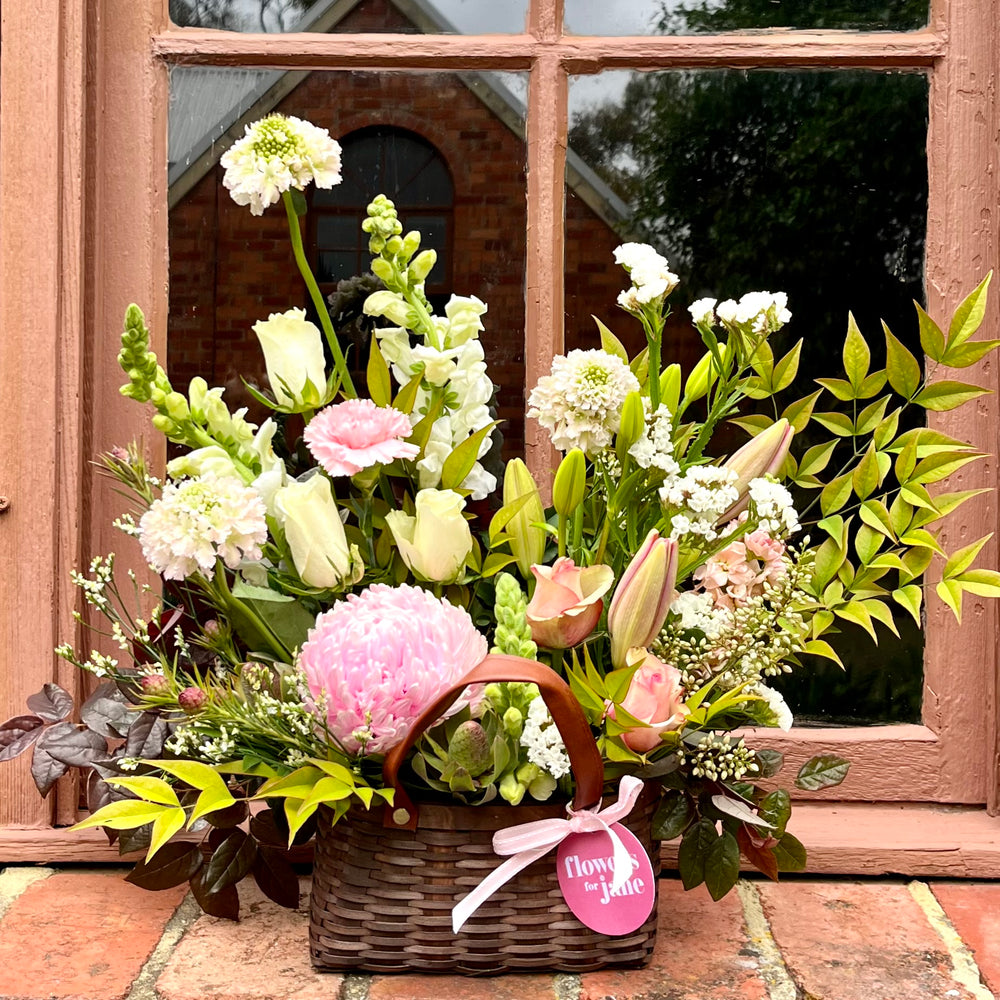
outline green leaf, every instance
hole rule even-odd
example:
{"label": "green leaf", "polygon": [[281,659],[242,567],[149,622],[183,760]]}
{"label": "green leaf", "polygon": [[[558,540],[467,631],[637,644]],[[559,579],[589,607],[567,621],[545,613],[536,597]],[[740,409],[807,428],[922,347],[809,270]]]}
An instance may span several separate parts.
{"label": "green leaf", "polygon": [[856,434],[871,434],[883,419],[891,397],[885,396],[867,406],[857,415],[856,428]]}
{"label": "green leaf", "polygon": [[891,609],[879,598],[871,598],[863,602],[871,617],[881,623],[898,638],[899,634]]}
{"label": "green leaf", "polygon": [[817,549],[813,570],[813,580],[816,588],[821,591],[835,576],[846,558],[844,553],[833,539],[828,539]]}
{"label": "green leaf", "polygon": [[805,643],[802,650],[807,653],[831,660],[836,663],[843,669],[844,666],[839,656],[830,644],[821,639],[814,639]]}
{"label": "green leaf", "polygon": [[844,371],[853,389],[857,392],[861,387],[868,373],[870,364],[870,350],[856,323],[853,314],[849,312],[848,321],[848,329],[843,348],[843,363]]}
{"label": "green leaf", "polygon": [[604,323],[597,316],[592,316],[599,332],[601,345],[602,350],[619,358],[626,365],[630,364],[628,354],[624,346],[620,341]]}
{"label": "green leaf", "polygon": [[738,879],[740,864],[740,854],[737,839],[728,831],[723,831],[722,835],[712,844],[706,855],[704,869],[704,880],[711,896],[716,902],[724,897],[735,885]]}
{"label": "green leaf", "polygon": [[838,514],[833,514],[817,522],[817,527],[827,533],[827,535],[835,541],[840,549],[846,551],[847,545],[847,540],[846,535],[850,520],[849,518],[847,523],[842,516]]}
{"label": "green leaf", "polygon": [[402,387],[393,401],[392,407],[410,416],[412,412],[422,380],[422,372],[415,375],[406,385]]}
{"label": "green leaf", "polygon": [[125,829],[133,829],[155,821],[158,816],[173,807],[139,800],[128,799],[109,803],[73,826],[71,831],[103,826],[118,830]]}
{"label": "green leaf", "polygon": [[231,794],[224,784],[220,786],[212,786],[201,792],[192,811],[188,826],[193,825],[199,818],[231,807],[237,801]]}
{"label": "green leaf", "polygon": [[773,777],[779,773],[784,763],[784,758],[782,753],[778,751],[765,749],[766,750],[758,750],[756,755],[759,768],[758,777],[763,778]]}
{"label": "green leaf", "polygon": [[706,862],[712,847],[719,838],[715,824],[707,818],[702,818],[690,827],[684,835],[678,853],[678,867],[684,888],[689,891],[706,880]]}
{"label": "green leaf", "polygon": [[729,420],[728,423],[734,425],[747,432],[751,437],[755,436],[772,425],[775,421],[768,416],[763,414],[750,414],[745,416]]}
{"label": "green leaf", "polygon": [[839,437],[850,437],[855,435],[855,427],[851,419],[845,414],[834,411],[818,413],[813,415],[813,421],[819,424]]}
{"label": "green leaf", "polygon": [[288,192],[290,196],[296,216],[301,218],[307,214],[307,202],[304,194],[302,190],[293,186]]}
{"label": "green leaf", "polygon": [[179,806],[179,801],[173,788],[162,779],[150,776],[140,776],[136,777],[111,777],[106,779],[107,783],[117,788],[122,788],[138,796],[145,801],[171,806]]}
{"label": "green leaf", "polygon": [[[984,316],[987,303],[987,291],[992,275],[991,270],[980,283],[962,302],[957,309],[950,324],[947,343],[948,348],[962,344],[976,332],[981,324]],[[942,358],[945,364],[949,363],[946,359]]]}
{"label": "green leaf", "polygon": [[815,404],[822,391],[818,390],[787,405],[780,416],[787,420],[797,434],[804,430],[812,415]]}
{"label": "green leaf", "polygon": [[949,579],[961,574],[971,566],[976,557],[983,547],[992,537],[992,532],[974,542],[959,549],[948,558],[942,573],[943,579]]}
{"label": "green leaf", "polygon": [[759,804],[758,810],[760,817],[770,824],[773,829],[773,836],[779,839],[784,835],[786,826],[791,814],[791,800],[788,791],[784,789],[776,789],[764,797]]}
{"label": "green leaf", "polygon": [[453,490],[459,487],[469,474],[478,458],[480,448],[484,440],[499,422],[493,421],[481,428],[457,445],[444,461],[441,473],[441,483],[440,488]]}
{"label": "green leaf", "polygon": [[848,472],[830,481],[820,495],[821,512],[826,516],[839,510],[846,504],[852,493],[852,474]]}
{"label": "green leaf", "polygon": [[968,453],[959,453],[944,451],[921,459],[914,468],[909,481],[929,484],[937,482],[951,475],[969,463],[979,460],[985,456],[978,452]]}
{"label": "green leaf", "polygon": [[518,560],[515,556],[502,553],[490,553],[484,561],[481,571],[481,576],[485,578],[489,578]]}
{"label": "green leaf", "polygon": [[444,408],[444,398],[437,395],[430,404],[426,414],[414,425],[407,441],[416,445],[419,449],[420,458],[422,457],[432,432],[433,426]]}
{"label": "green leaf", "polygon": [[929,549],[943,556],[946,555],[935,537],[924,529],[912,529],[900,537],[900,541],[905,545],[918,548],[924,548]]}
{"label": "green leaf", "polygon": [[390,375],[389,370],[376,338],[372,337],[370,347],[370,353],[367,368],[367,382],[370,399],[379,407],[388,407],[392,401]]}
{"label": "green leaf", "polygon": [[142,762],[170,774],[192,787],[202,791],[212,789],[226,791],[225,783],[220,775],[213,767],[200,762],[188,760],[168,760],[156,759]]}
{"label": "green leaf", "polygon": [[984,356],[1000,346],[1000,340],[987,340],[967,343],[950,348],[945,353],[942,362],[952,368],[965,368],[975,364]]}
{"label": "green leaf", "polygon": [[808,791],[814,791],[838,785],[846,779],[850,766],[850,762],[839,756],[831,754],[817,755],[808,761],[801,767],[795,780],[796,787]]}
{"label": "green leaf", "polygon": [[911,580],[915,579],[923,574],[933,560],[934,552],[930,547],[921,547],[907,551],[902,554],[902,561],[906,568],[906,574],[901,574],[900,580],[901,584],[907,584]]}
{"label": "green leaf", "polygon": [[1000,597],[1000,572],[993,570],[980,569],[969,571],[956,578],[956,582],[960,584],[963,590],[979,596],[993,598]]}
{"label": "green leaf", "polygon": [[915,403],[929,410],[938,411],[947,411],[956,408],[969,401],[992,391],[975,385],[952,380],[943,380],[926,386],[914,399]]}
{"label": "green leaf", "polygon": [[785,833],[773,850],[779,872],[799,872],[805,870],[807,862],[806,850],[799,840],[789,833]]}
{"label": "green leaf", "polygon": [[792,349],[775,365],[772,378],[772,395],[780,392],[787,388],[792,382],[797,374],[799,363],[799,358],[803,342],[801,338]]}
{"label": "green leaf", "polygon": [[851,383],[843,379],[829,378],[816,378],[814,381],[824,387],[839,400],[844,402],[851,401],[857,398],[856,390],[852,387]]}
{"label": "green leaf", "polygon": [[907,399],[911,398],[920,386],[921,374],[919,362],[913,355],[892,333],[884,320],[882,324],[885,337],[887,356],[886,369],[890,386],[900,395]]}
{"label": "green leaf", "polygon": [[891,538],[895,539],[895,533],[892,526],[889,513],[881,499],[869,499],[862,504],[858,514],[863,523]]}
{"label": "green leaf", "polygon": [[843,619],[859,625],[866,630],[874,641],[878,642],[877,635],[869,611],[861,601],[855,600],[849,602],[841,607],[834,609],[836,615]]}
{"label": "green leaf", "polygon": [[909,613],[918,627],[922,627],[921,617],[922,589],[919,585],[909,584],[892,591],[892,598]]}
{"label": "green leaf", "polygon": [[652,838],[660,840],[672,840],[682,835],[695,817],[695,809],[689,794],[680,790],[668,790],[664,795],[652,819]]}
{"label": "green leaf", "polygon": [[184,809],[178,806],[177,808],[165,811],[154,820],[152,828],[150,845],[146,857],[147,862],[178,832],[184,827],[186,817]]}
{"label": "green leaf", "polygon": [[877,448],[884,449],[890,444],[898,429],[899,419],[902,408],[897,408],[883,418],[874,431],[873,439]]}
{"label": "green leaf", "polygon": [[856,495],[862,500],[870,496],[880,485],[880,469],[873,442],[867,450],[853,473],[851,482]]}
{"label": "green leaf", "polygon": [[920,341],[923,353],[936,362],[942,361],[945,348],[945,338],[943,333],[934,321],[925,311],[920,304],[914,301],[918,316]]}
{"label": "green leaf", "polygon": [[868,566],[883,544],[885,537],[882,532],[874,529],[864,523],[856,533],[854,541],[855,550],[862,565]]}
{"label": "green leaf", "polygon": [[963,594],[961,584],[951,580],[945,580],[938,583],[936,587],[936,592],[941,599],[952,611],[957,621],[961,623],[962,601]]}
{"label": "green leaf", "polygon": [[838,440],[832,440],[824,444],[819,444],[809,448],[802,457],[799,463],[798,473],[800,476],[816,474],[823,471],[827,466],[834,450],[838,444]]}

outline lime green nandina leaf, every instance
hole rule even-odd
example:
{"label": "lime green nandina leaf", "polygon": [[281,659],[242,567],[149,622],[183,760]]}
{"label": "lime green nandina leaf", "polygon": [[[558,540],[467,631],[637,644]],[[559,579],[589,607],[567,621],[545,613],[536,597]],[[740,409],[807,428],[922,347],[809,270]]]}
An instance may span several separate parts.
{"label": "lime green nandina leaf", "polygon": [[880,467],[873,442],[867,450],[852,475],[852,485],[855,493],[862,501],[867,498],[880,486]]}
{"label": "lime green nandina leaf", "polygon": [[807,425],[812,415],[815,404],[821,394],[821,390],[817,390],[809,395],[788,404],[780,415],[788,421],[796,433],[802,432]]}
{"label": "lime green nandina leaf", "polygon": [[954,409],[973,399],[991,392],[992,391],[975,385],[952,380],[943,380],[928,385],[915,397],[914,402],[928,410],[943,411]]}
{"label": "lime green nandina leaf", "polygon": [[972,564],[976,557],[983,547],[992,537],[992,532],[974,542],[959,549],[949,557],[942,573],[942,577],[947,580],[964,573]]}
{"label": "lime green nandina leaf", "polygon": [[885,337],[887,354],[886,369],[890,386],[904,398],[909,399],[915,394],[920,384],[921,376],[919,363],[913,355],[892,333],[884,320],[882,324]]}
{"label": "lime green nandina leaf", "polygon": [[907,584],[892,592],[892,599],[909,613],[918,627],[922,626],[921,618],[922,588],[915,584]]}
{"label": "lime green nandina leaf", "polygon": [[[964,344],[978,329],[982,322],[987,304],[987,290],[992,277],[991,270],[980,283],[963,301],[957,309],[950,324],[947,342],[948,349]],[[942,360],[948,365],[947,350]]]}
{"label": "lime green nandina leaf", "polygon": [[853,314],[849,312],[848,323],[848,329],[843,349],[843,359],[844,371],[852,387],[856,392],[861,389],[870,367],[870,350],[856,323]]}

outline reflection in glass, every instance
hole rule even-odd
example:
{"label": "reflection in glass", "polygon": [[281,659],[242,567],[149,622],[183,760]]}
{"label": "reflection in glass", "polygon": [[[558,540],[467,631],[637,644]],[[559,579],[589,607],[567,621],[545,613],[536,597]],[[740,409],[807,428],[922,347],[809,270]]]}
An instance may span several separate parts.
{"label": "reflection in glass", "polygon": [[784,28],[909,31],[924,27],[928,24],[929,0],[635,0],[627,5],[609,4],[603,0],[565,0],[565,23],[567,33],[594,35],[708,34],[735,31]]}
{"label": "reflection in glass", "polygon": [[306,31],[355,33],[372,32],[447,34],[518,33],[525,31],[527,0],[434,0],[280,0],[170,0],[170,18],[176,25],[219,29],[237,32],[256,32],[273,33]]}
{"label": "reflection in glass", "polygon": [[[805,337],[799,374],[787,402],[816,390],[813,377],[840,375],[842,346],[849,309],[872,346],[872,367],[880,366],[881,318],[917,355],[921,354],[912,300],[921,299],[927,188],[926,164],[927,82],[925,76],[852,71],[711,71],[604,74],[570,80],[569,171],[589,172],[594,194],[621,237],[652,242],[681,277],[664,356],[689,368],[704,349],[687,320],[686,304],[705,295],[724,299],[759,289],[787,291],[793,320],[773,346],[779,356]],[[899,614],[902,643],[880,627],[877,651],[845,633],[834,638],[848,667],[846,676],[835,667],[826,674],[836,683],[807,683],[813,667],[786,682],[796,713],[840,720],[917,721],[920,701],[922,638]],[[644,340],[637,324],[610,310],[624,279],[605,246],[603,270],[575,229],[580,204],[570,195],[567,204],[567,346],[595,346],[590,294],[597,284],[607,285],[598,313],[634,352]],[[797,442],[797,450],[812,444],[808,427]],[[825,394],[818,408],[831,410],[838,404]]]}
{"label": "reflection in glass", "polygon": [[219,158],[249,122],[273,111],[303,117],[330,131],[342,144],[342,183],[329,190],[306,189],[305,248],[355,372],[365,372],[371,320],[362,314],[363,298],[377,287],[361,226],[367,204],[380,191],[395,200],[405,227],[423,232],[423,246],[436,249],[439,262],[427,279],[427,294],[440,310],[452,294],[480,296],[489,306],[482,338],[493,381],[501,386],[496,405],[509,455],[523,450],[525,175],[523,77],[493,74],[318,72],[312,73],[194,67],[172,69],[169,143],[170,247],[169,375],[180,386],[197,374],[226,389],[231,405],[253,405],[238,378],[263,381],[263,363],[251,326],[273,312],[312,307],[289,250],[285,212],[280,204],[269,207],[259,219],[234,203],[223,185]]}

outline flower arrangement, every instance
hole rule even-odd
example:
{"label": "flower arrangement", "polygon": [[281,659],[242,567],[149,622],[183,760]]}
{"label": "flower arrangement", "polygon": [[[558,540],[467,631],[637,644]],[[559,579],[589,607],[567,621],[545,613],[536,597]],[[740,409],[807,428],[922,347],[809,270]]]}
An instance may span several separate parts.
{"label": "flower arrangement", "polygon": [[[274,115],[252,125],[222,160],[232,197],[257,215],[282,201],[294,252],[320,326],[297,307],[255,323],[270,385],[248,390],[273,414],[257,427],[200,378],[180,392],[156,360],[140,308],[128,307],[119,360],[129,380],[121,392],[152,408],[152,425],[180,450],[160,479],[134,444],[101,457],[133,503],[117,523],[164,582],[162,593],[130,576],[133,594],[122,594],[111,556],[97,558],[74,580],[105,628],[103,646],[87,655],[66,644],[57,653],[102,681],[72,723],[73,700],[54,683],[28,700],[30,712],[0,726],[0,760],[33,748],[32,772],[42,795],[72,766],[84,769],[90,814],[78,827],[103,826],[124,852],[146,851],[129,879],[154,890],[189,881],[204,910],[224,917],[238,914],[237,882],[250,875],[279,904],[298,905],[294,873],[282,848],[309,838],[321,806],[339,821],[351,808],[393,801],[382,779],[382,757],[407,735],[419,713],[493,651],[539,662],[568,681],[600,753],[609,790],[627,774],[657,786],[656,836],[681,839],[679,865],[685,888],[704,883],[716,899],[734,887],[742,857],[770,878],[805,867],[805,849],[787,829],[791,797],[774,783],[782,755],[754,748],[746,729],[791,726],[791,711],[770,682],[811,654],[838,660],[827,638],[841,621],[893,629],[893,603],[920,621],[924,571],[940,557],[939,597],[960,616],[963,593],[1000,597],[1000,573],[972,566],[986,538],[945,554],[932,526],[982,489],[932,494],[928,488],[981,455],[962,442],[922,426],[899,431],[904,412],[959,407],[987,390],[934,376],[936,366],[971,366],[1000,343],[972,340],[984,313],[989,276],[959,307],[946,333],[917,306],[926,367],[885,327],[886,367],[872,371],[869,346],[851,318],[843,350],[844,373],[803,398],[781,401],[796,375],[802,342],[774,353],[790,314],[784,294],[752,291],[737,301],[698,300],[689,312],[706,350],[690,372],[663,360],[663,332],[677,278],[653,247],[627,242],[614,253],[628,286],[618,298],[623,322],[641,323],[648,347],[634,358],[599,320],[600,348],[570,351],[530,391],[527,415],[546,429],[561,455],[548,504],[527,465],[514,458],[499,478],[484,465],[496,424],[480,333],[488,306],[475,297],[454,297],[438,315],[423,292],[435,259],[380,194],[364,221],[378,287],[363,307],[378,323],[359,390],[301,247],[302,188],[339,183],[340,149],[325,130]],[[413,797],[470,804],[559,800],[574,790],[566,747],[535,685],[511,680],[470,688],[409,753],[405,779]],[[827,754],[803,765],[793,782],[810,791],[843,781],[849,762]],[[716,431],[726,421],[751,435],[731,454],[719,454]],[[799,452],[794,446],[807,425],[828,437]],[[490,514],[472,514],[469,499],[492,501]],[[818,410],[824,392],[846,407]]]}

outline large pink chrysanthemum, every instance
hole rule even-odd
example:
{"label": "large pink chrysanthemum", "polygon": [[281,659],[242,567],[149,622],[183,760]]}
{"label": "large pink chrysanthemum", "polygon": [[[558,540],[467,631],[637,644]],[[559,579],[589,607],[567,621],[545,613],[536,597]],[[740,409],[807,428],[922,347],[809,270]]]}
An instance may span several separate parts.
{"label": "large pink chrysanthemum", "polygon": [[[383,753],[402,740],[421,711],[447,687],[477,665],[488,652],[486,638],[476,629],[468,612],[415,586],[375,584],[361,593],[349,595],[318,617],[297,659],[318,709],[323,708],[331,732],[349,752]],[[468,703],[459,699],[448,714]]]}
{"label": "large pink chrysanthemum", "polygon": [[323,409],[309,422],[304,433],[304,440],[313,455],[330,476],[350,476],[378,463],[388,463],[397,458],[415,458],[419,453],[419,448],[400,439],[410,435],[412,429],[408,417],[400,411],[390,407],[380,407],[370,400],[360,398],[349,400]]}

